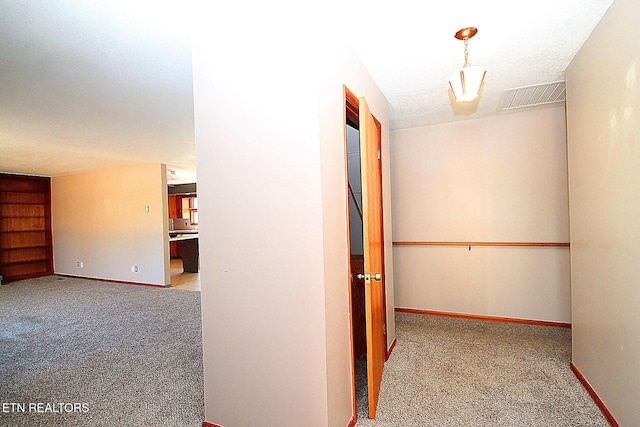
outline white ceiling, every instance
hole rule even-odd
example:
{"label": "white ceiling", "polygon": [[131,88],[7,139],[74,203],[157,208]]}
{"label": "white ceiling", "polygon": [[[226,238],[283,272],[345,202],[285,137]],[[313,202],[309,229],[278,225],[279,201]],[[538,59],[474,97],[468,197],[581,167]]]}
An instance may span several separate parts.
{"label": "white ceiling", "polygon": [[191,56],[191,40],[184,26],[163,25],[161,12],[166,12],[164,25],[181,17],[169,7],[169,2],[158,1],[153,19],[145,20],[143,11],[136,9],[134,0],[0,0],[0,171],[47,175],[51,176],[81,172],[128,163],[150,162],[165,163],[191,177],[183,180],[195,182],[195,164]]}
{"label": "white ceiling", "polygon": [[[409,128],[491,115],[495,113],[503,91],[518,87],[564,80],[564,71],[572,59],[611,4],[613,0],[543,0],[529,1],[497,0],[467,0],[420,2],[412,0],[396,0],[381,7],[365,9],[365,21],[370,23],[367,32],[370,43],[357,46],[357,53],[391,104],[391,129]],[[484,90],[475,111],[471,116],[464,115],[467,111],[454,112],[448,92],[448,78],[464,64],[464,43],[453,37],[459,29],[470,26],[478,28],[478,34],[469,41],[469,63],[487,68]]]}
{"label": "white ceiling", "polygon": [[[131,163],[146,162],[165,163],[178,174],[177,182],[195,181],[195,162],[189,19],[171,0],[0,0],[0,171],[54,176]],[[352,28],[363,32],[368,43],[352,42],[353,48],[390,102],[392,130],[494,115],[503,91],[517,87],[563,80],[566,67],[614,0],[538,0],[532,3],[509,0],[408,1],[402,0],[379,2],[345,1],[340,5],[348,16],[358,16]],[[478,33],[469,43],[470,63],[487,68],[484,92],[472,114],[453,105],[448,93],[448,77],[464,63],[463,43],[452,37],[457,30],[469,26],[478,27]],[[347,40],[362,40],[362,36],[346,31]]]}

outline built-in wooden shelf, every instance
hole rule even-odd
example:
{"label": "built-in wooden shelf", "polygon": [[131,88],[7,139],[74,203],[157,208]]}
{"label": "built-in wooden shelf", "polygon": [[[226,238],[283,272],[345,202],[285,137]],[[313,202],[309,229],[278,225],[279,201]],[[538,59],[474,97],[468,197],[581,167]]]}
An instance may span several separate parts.
{"label": "built-in wooden shelf", "polygon": [[0,274],[5,282],[15,280],[46,275],[53,273],[53,258],[51,228],[51,205],[50,178],[4,174],[0,174]]}
{"label": "built-in wooden shelf", "polygon": [[12,266],[25,264],[34,263],[42,264],[43,263],[47,263],[51,261],[48,257],[44,259],[35,259],[22,261],[18,261],[14,262],[4,263],[5,266]]}

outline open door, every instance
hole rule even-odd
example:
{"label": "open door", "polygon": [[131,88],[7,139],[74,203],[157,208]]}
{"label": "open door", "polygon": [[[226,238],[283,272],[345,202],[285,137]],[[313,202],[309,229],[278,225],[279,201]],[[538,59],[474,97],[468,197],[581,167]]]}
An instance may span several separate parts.
{"label": "open door", "polygon": [[381,149],[380,132],[364,98],[359,98],[359,120],[362,187],[362,201],[364,252],[365,306],[367,350],[367,368],[369,411],[369,418],[375,417],[386,353],[385,320],[385,301],[383,259],[382,188],[380,158]]}

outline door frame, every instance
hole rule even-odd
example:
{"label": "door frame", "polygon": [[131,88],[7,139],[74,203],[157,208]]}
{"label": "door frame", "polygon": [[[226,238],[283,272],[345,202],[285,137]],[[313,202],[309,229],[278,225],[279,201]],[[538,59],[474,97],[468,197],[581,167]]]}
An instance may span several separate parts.
{"label": "door frame", "polygon": [[[351,285],[352,278],[351,263],[351,247],[349,205],[350,204],[348,187],[349,183],[348,166],[347,129],[347,124],[359,130],[359,99],[343,84],[345,116],[344,127],[344,156],[346,181],[345,185],[346,195],[346,207],[348,255],[347,263],[348,267],[349,311],[350,323],[350,343],[352,383],[352,398],[353,416],[351,425],[355,424],[357,417],[356,382],[355,361],[355,357],[352,320],[353,313]],[[382,279],[383,304],[384,322],[384,333],[385,359],[388,358],[387,320],[386,291],[385,235],[384,231],[383,174],[382,162],[383,160],[382,147],[382,133],[381,124],[377,118],[373,116],[376,127],[379,144],[380,156],[378,163],[381,193],[380,195],[381,217],[381,223]]]}

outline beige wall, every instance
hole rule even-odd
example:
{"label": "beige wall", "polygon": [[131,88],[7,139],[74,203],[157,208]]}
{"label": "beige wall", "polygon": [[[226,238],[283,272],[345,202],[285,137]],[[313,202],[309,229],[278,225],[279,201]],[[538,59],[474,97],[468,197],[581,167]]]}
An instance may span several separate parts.
{"label": "beige wall", "polygon": [[[52,226],[55,273],[94,278],[162,285],[170,284],[168,245],[166,166],[158,164],[140,164],[52,178]],[[131,272],[134,265],[138,266],[138,273]],[[77,262],[82,262],[84,267],[78,267]]]}
{"label": "beige wall", "polygon": [[[297,21],[246,17],[242,10],[225,10],[225,20],[215,21],[216,13],[203,19],[194,44],[194,83],[201,248],[201,267],[206,420],[228,427],[255,425],[301,426],[347,426],[352,416],[351,360],[349,334],[349,295],[343,83],[357,94],[369,97],[372,111],[384,125],[384,156],[388,157],[388,114],[386,101],[352,53],[344,49],[342,40],[311,40],[305,30],[310,21],[300,21],[303,27],[291,28]],[[244,37],[247,26],[260,38]],[[234,12],[243,19],[243,26],[235,25]],[[393,281],[390,273],[389,280],[391,303]],[[317,29],[321,33],[332,30],[332,26]],[[387,265],[391,271],[391,250]]]}
{"label": "beige wall", "polygon": [[[274,41],[268,34],[255,41],[243,39],[232,26],[220,22],[206,28],[195,41],[193,57],[197,172],[200,221],[199,225],[201,266],[204,375],[206,420],[226,427],[260,425],[300,425],[319,426],[327,424],[327,393],[320,153],[317,118],[317,103],[307,102],[309,82],[305,77],[304,63],[296,63],[282,52],[284,40]],[[259,71],[254,69],[254,60],[261,64]],[[238,37],[234,44],[226,42]]]}
{"label": "beige wall", "polygon": [[[392,132],[392,154],[393,232],[395,241],[474,242],[569,242],[565,122],[562,106],[439,125]],[[562,322],[570,322],[570,261],[568,248],[474,247],[410,247],[395,246],[394,250],[396,306],[400,307]]]}
{"label": "beige wall", "polygon": [[567,114],[572,260],[573,361],[621,425],[626,426],[637,425],[640,418],[640,294],[640,239],[640,61],[640,28],[637,23],[640,12],[640,3],[635,0],[616,0],[567,69]]}

